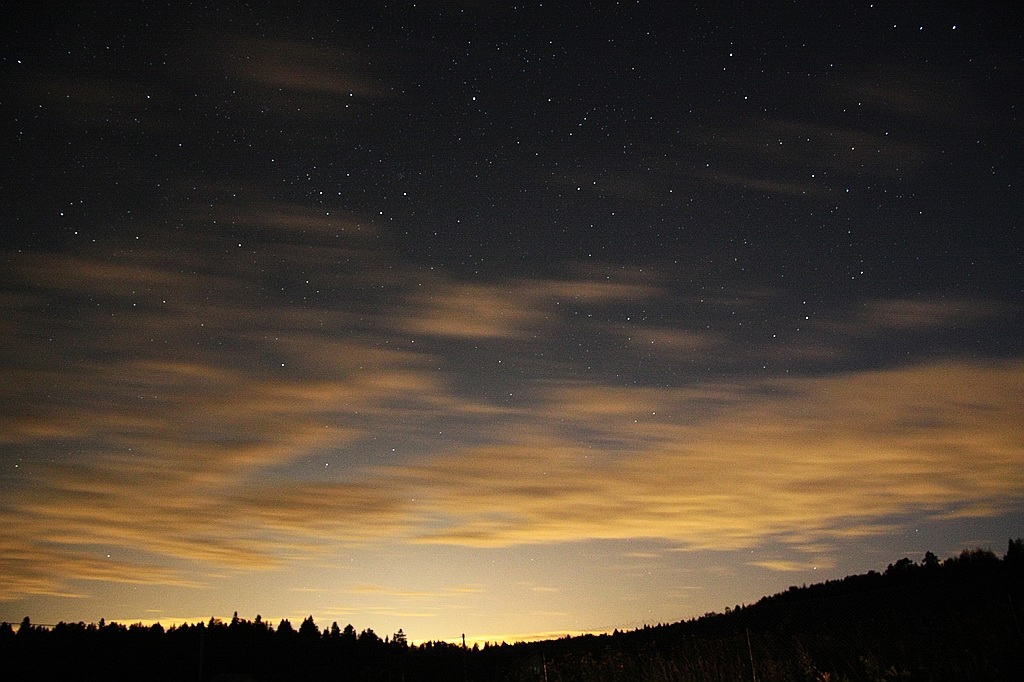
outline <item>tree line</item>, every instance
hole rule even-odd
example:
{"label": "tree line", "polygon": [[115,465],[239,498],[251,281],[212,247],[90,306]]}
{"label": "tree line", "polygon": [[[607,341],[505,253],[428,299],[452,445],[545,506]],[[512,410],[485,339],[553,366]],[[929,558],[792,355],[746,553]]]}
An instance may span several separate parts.
{"label": "tree line", "polygon": [[1004,557],[983,549],[968,550],[944,560],[927,551],[920,563],[904,557],[884,569],[807,586],[793,587],[749,605],[738,605],[685,621],[620,632],[526,643],[466,647],[441,641],[411,645],[402,629],[382,639],[371,628],[358,631],[351,625],[320,628],[310,615],[296,627],[286,618],[275,626],[258,616],[175,626],[83,622],[40,626],[25,617],[20,624],[0,623],[0,676],[9,679],[147,680],[241,682],[247,680],[355,680],[364,681],[499,680],[503,681],[644,680],[808,680],[1017,680],[1024,669],[1024,541],[1011,539]]}

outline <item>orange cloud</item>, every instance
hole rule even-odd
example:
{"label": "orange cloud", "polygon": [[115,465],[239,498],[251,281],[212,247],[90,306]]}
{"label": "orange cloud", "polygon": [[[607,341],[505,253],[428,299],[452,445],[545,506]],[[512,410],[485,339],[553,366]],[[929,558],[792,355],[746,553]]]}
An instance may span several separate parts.
{"label": "orange cloud", "polygon": [[550,314],[538,308],[536,300],[531,297],[522,298],[510,287],[504,288],[475,285],[455,285],[431,294],[418,295],[415,300],[415,312],[403,325],[404,329],[411,333],[461,338],[510,338],[524,335],[532,328],[544,325]]}
{"label": "orange cloud", "polygon": [[543,280],[519,280],[491,285],[439,283],[426,292],[413,296],[411,312],[400,326],[408,332],[455,338],[528,338],[533,334],[547,332],[557,321],[561,303],[573,305],[599,305],[615,302],[647,299],[659,293],[655,287],[627,281],[597,280],[583,276],[565,281]]}
{"label": "orange cloud", "polygon": [[834,567],[834,563],[827,559],[820,561],[795,561],[779,559],[767,559],[749,563],[751,565],[775,571],[786,572],[801,572],[809,570],[826,569],[830,569]]}
{"label": "orange cloud", "polygon": [[[783,380],[696,381],[682,388],[623,385],[577,378],[570,367],[531,382],[528,398],[514,405],[461,397],[433,354],[390,343],[396,328],[442,338],[503,338],[526,344],[567,324],[565,310],[654,300],[664,291],[636,276],[611,277],[582,271],[564,280],[523,280],[467,286],[434,276],[424,289],[386,278],[401,302],[392,313],[297,305],[251,292],[264,285],[259,266],[225,267],[204,261],[185,242],[174,256],[140,248],[133,262],[87,254],[72,257],[12,257],[21,292],[0,299],[4,329],[13,340],[0,396],[10,408],[0,419],[0,442],[27,455],[8,483],[0,510],[0,572],[8,577],[0,599],[29,594],[80,594],[83,579],[193,585],[183,566],[253,571],[326,556],[351,543],[442,543],[481,547],[649,537],[683,548],[738,549],[778,540],[821,562],[831,541],[876,533],[912,513],[939,517],[996,514],[1024,498],[1024,365],[1019,361],[933,362],[899,368]],[[953,326],[983,313],[967,302],[878,301],[845,323],[866,333]],[[409,445],[410,454],[321,476],[305,466],[327,453],[353,451],[380,432]],[[636,326],[636,335],[669,345],[668,356],[731,350],[726,340],[669,328]],[[311,246],[294,244],[302,252],[284,250],[289,266],[318,264]],[[309,217],[281,208],[288,215],[267,218],[276,230],[290,231]],[[359,286],[367,281],[357,268],[330,274],[334,286]],[[106,558],[107,548],[130,548],[147,559]],[[44,311],[48,301],[76,311],[67,320]],[[364,245],[359,251],[371,262],[378,257]],[[749,291],[746,302],[768,295]]]}
{"label": "orange cloud", "polygon": [[[419,541],[488,546],[601,538],[657,537],[691,548],[737,549],[777,537],[798,546],[872,528],[872,522],[912,513],[945,514],[950,508],[972,513],[982,501],[993,511],[1008,509],[1024,496],[1024,390],[1019,379],[1024,368],[1019,361],[984,365],[944,363],[905,369],[780,382],[777,395],[745,394],[711,418],[692,424],[651,414],[644,425],[636,418],[653,405],[643,388],[631,399],[613,388],[604,402],[584,397],[537,408],[550,421],[574,418],[596,431],[607,429],[616,436],[614,451],[602,453],[539,433],[532,440],[468,452],[393,473],[425,497],[440,529],[422,533]],[[638,420],[631,432],[621,433],[632,420]]]}
{"label": "orange cloud", "polygon": [[[22,594],[71,594],[75,579],[190,584],[179,568],[181,560],[252,570],[277,566],[285,556],[318,556],[325,547],[394,534],[409,523],[389,490],[354,482],[296,484],[266,476],[306,457],[349,446],[363,434],[362,415],[416,414],[445,393],[422,355],[378,347],[374,339],[346,338],[346,316],[314,308],[304,310],[264,301],[256,308],[247,305],[255,273],[202,263],[202,270],[185,276],[182,265],[196,256],[186,243],[173,259],[141,248],[132,263],[93,256],[15,258],[15,270],[29,293],[4,299],[8,331],[16,341],[0,395],[15,408],[1,416],[0,442],[49,457],[26,456],[0,513],[12,534],[0,540],[0,550],[7,558],[5,599]],[[65,324],[41,309],[50,298],[78,310],[73,343]],[[126,548],[153,556],[155,565],[106,558],[102,548]],[[32,337],[49,331],[59,343]]]}

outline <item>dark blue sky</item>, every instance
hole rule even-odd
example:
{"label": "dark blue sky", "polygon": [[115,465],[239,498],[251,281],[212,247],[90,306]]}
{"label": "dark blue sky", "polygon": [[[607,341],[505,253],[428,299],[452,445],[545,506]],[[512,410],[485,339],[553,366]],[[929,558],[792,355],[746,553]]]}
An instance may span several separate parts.
{"label": "dark blue sky", "polygon": [[3,315],[0,519],[14,529],[0,558],[0,619],[205,618],[238,610],[405,630],[414,638],[594,630],[687,617],[800,582],[879,566],[905,553],[947,552],[1021,533],[1022,452],[1022,54],[1021,12],[1007,3],[564,3],[311,3],[272,11],[241,4],[82,6],[8,13],[2,51],[4,148],[0,297]]}

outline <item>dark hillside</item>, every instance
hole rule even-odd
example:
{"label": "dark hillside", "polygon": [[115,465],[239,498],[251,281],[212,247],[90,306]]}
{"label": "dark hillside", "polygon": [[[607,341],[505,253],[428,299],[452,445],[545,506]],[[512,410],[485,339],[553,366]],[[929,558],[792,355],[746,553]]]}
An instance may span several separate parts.
{"label": "dark hillside", "polygon": [[1021,540],[1011,541],[1004,560],[985,550],[972,550],[941,562],[929,552],[920,564],[902,558],[884,570],[789,590],[760,600],[756,604],[688,621],[610,635],[546,643],[549,679],[694,680],[742,679],[753,680],[1019,680],[1024,674],[1024,639],[1021,628],[1024,599],[1024,564]]}

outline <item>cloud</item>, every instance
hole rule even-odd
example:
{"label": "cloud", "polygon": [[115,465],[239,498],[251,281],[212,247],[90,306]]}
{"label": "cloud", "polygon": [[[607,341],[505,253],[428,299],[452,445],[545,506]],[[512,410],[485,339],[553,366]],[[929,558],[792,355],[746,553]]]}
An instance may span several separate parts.
{"label": "cloud", "polygon": [[467,585],[451,587],[433,591],[415,590],[398,590],[393,588],[375,584],[360,584],[347,591],[355,595],[379,595],[385,597],[406,600],[446,600],[456,596],[475,595],[483,592],[482,587],[475,585]]}
{"label": "cloud", "polygon": [[[768,383],[760,387],[724,384],[679,390],[566,385],[554,387],[497,445],[467,448],[409,464],[364,470],[361,480],[318,482],[264,480],[254,474],[335,438],[283,427],[311,407],[292,389],[269,403],[290,405],[279,422],[271,409],[269,423],[281,440],[256,432],[262,400],[248,401],[221,413],[256,409],[254,420],[230,432],[249,434],[250,442],[201,442],[149,435],[138,442],[146,454],[126,454],[125,441],[109,440],[106,454],[58,474],[42,472],[34,490],[17,495],[3,516],[21,519],[4,546],[11,574],[21,576],[6,593],[67,593],[65,577],[187,584],[176,571],[129,564],[107,572],[82,558],[84,546],[134,546],[154,555],[251,570],[270,568],[282,557],[318,556],[341,544],[391,540],[489,547],[606,538],[658,538],[684,548],[739,549],[778,539],[820,557],[820,543],[891,527],[892,518],[918,513],[935,515],[995,513],[1017,503],[1024,494],[1021,362],[974,364],[946,362],[894,370]],[[714,401],[716,409],[692,412],[701,399]],[[195,414],[215,407],[202,401]],[[317,401],[332,394],[318,389]]]}
{"label": "cloud", "polygon": [[[156,555],[251,569],[273,567],[283,554],[315,554],[317,544],[354,542],[397,532],[406,521],[396,514],[398,503],[387,489],[355,482],[314,484],[267,483],[263,475],[316,452],[349,444],[361,432],[338,418],[351,410],[371,412],[380,401],[415,399],[416,390],[430,390],[408,370],[374,373],[371,361],[367,373],[348,381],[315,378],[253,377],[241,371],[198,364],[124,361],[90,369],[63,386],[70,391],[68,405],[53,405],[53,413],[9,418],[9,440],[61,449],[68,440],[76,444],[74,455],[46,464],[25,463],[25,488],[13,498],[11,512],[24,520],[18,532],[29,541],[72,549],[83,545],[132,547]],[[48,571],[73,576],[82,575],[51,556]],[[358,348],[350,346],[347,361],[359,361]],[[127,577],[149,574],[141,570],[122,572]],[[81,407],[76,399],[92,395]],[[403,365],[400,353],[391,360]]]}
{"label": "cloud", "polygon": [[998,302],[962,297],[945,298],[933,297],[913,298],[871,299],[861,302],[855,310],[816,316],[806,324],[806,334],[801,343],[789,343],[779,351],[783,356],[797,354],[811,359],[824,353],[826,357],[839,358],[848,355],[858,344],[894,335],[905,336],[970,329],[1007,319],[1013,312],[1010,306]]}
{"label": "cloud", "polygon": [[458,338],[514,338],[523,336],[533,329],[544,327],[551,314],[540,307],[537,299],[531,296],[519,297],[512,287],[503,289],[495,286],[457,284],[443,288],[435,293],[419,294],[414,298],[414,313],[401,325],[409,333]]}
{"label": "cloud", "polygon": [[[181,561],[251,570],[269,569],[294,556],[318,556],[323,548],[399,532],[408,521],[390,490],[354,480],[297,482],[276,473],[318,454],[344,450],[364,435],[366,415],[407,413],[413,423],[444,392],[424,356],[380,346],[351,321],[356,316],[313,305],[303,308],[259,291],[267,286],[259,269],[203,257],[218,238],[207,235],[164,252],[140,246],[126,258],[85,252],[75,256],[12,254],[15,293],[3,298],[5,328],[13,342],[5,354],[4,402],[14,406],[0,417],[0,443],[17,450],[17,463],[0,514],[12,532],[0,542],[6,561],[6,599],[21,594],[69,594],[81,591],[71,581],[94,580],[189,585]],[[323,239],[326,227],[311,216],[284,206],[255,225],[291,233],[311,227]],[[295,251],[257,238],[249,231],[250,263],[276,251],[279,263]],[[338,255],[336,250],[301,245],[303,266],[313,267]],[[328,285],[359,286],[362,276],[358,267],[334,272]],[[109,548],[128,548],[151,559],[135,561],[106,558]],[[356,252],[373,256],[363,245]]]}
{"label": "cloud", "polygon": [[[320,309],[280,309],[271,300],[250,311],[241,304],[250,274],[199,273],[195,282],[156,257],[130,264],[56,257],[20,262],[30,292],[5,298],[5,305],[28,314],[53,291],[114,306],[131,321],[125,328],[98,324],[83,328],[76,346],[39,347],[40,360],[20,355],[4,394],[17,408],[4,416],[3,441],[28,453],[43,449],[59,453],[45,464],[28,457],[1,513],[11,531],[3,542],[8,582],[6,594],[76,594],[69,579],[193,584],[171,563],[182,560],[246,571],[270,569],[287,559],[321,556],[344,544],[392,540],[488,547],[594,539],[655,538],[683,548],[737,549],[779,539],[818,557],[814,544],[891,528],[892,518],[922,513],[938,517],[998,513],[1023,495],[1021,362],[936,362],[888,370],[783,380],[698,382],[684,387],[621,386],[556,378],[534,383],[534,402],[506,411],[459,398],[431,368],[432,356],[386,347],[370,331],[393,323],[370,319],[365,335],[324,334],[324,325],[344,327],[346,319]],[[401,325],[441,325],[438,310],[460,311],[459,302],[486,302],[510,311],[505,316],[465,315],[452,329],[437,326],[439,336],[523,335],[532,323],[559,324],[539,313],[562,301],[585,306],[652,299],[658,288],[632,282],[606,282],[583,275],[566,281],[526,280],[501,285],[441,286],[440,303],[418,298]],[[304,480],[282,472],[315,454],[350,447],[375,424],[390,423],[392,434],[416,435],[417,423],[432,416],[492,418],[490,445],[474,445],[460,433],[410,462],[345,471],[344,479]],[[947,326],[995,312],[969,302],[887,301],[873,301],[847,324],[864,334]],[[639,326],[636,334],[688,352],[725,341],[678,329]],[[107,547],[131,547],[154,558],[150,563],[105,561]],[[216,343],[196,335],[195,308],[205,309]],[[126,303],[149,287],[144,313],[128,313]],[[206,300],[207,279],[219,285],[219,297]],[[260,332],[263,317],[274,318],[274,329]],[[8,316],[11,334],[27,332]],[[118,338],[132,353],[107,346]]]}
{"label": "cloud", "polygon": [[889,134],[842,126],[814,124],[801,120],[775,119],[751,129],[758,132],[760,137],[741,137],[737,139],[737,147],[748,146],[750,152],[758,151],[766,157],[791,168],[829,169],[838,172],[847,171],[852,167],[867,169],[884,176],[894,176],[909,165],[918,165],[931,159],[935,153],[933,147]]}
{"label": "cloud", "polygon": [[30,521],[15,514],[3,513],[2,517],[8,531],[0,541],[0,575],[5,577],[0,583],[0,601],[8,601],[30,595],[42,595],[69,598],[81,598],[87,596],[80,591],[69,588],[68,577],[72,576],[78,581],[104,581],[134,584],[156,584],[192,588],[198,587],[200,582],[182,575],[165,567],[149,563],[129,562],[97,552],[71,551],[64,547],[50,545],[34,533],[39,529]]}
{"label": "cloud", "polygon": [[557,321],[559,308],[562,304],[598,306],[653,297],[659,292],[656,287],[637,282],[613,280],[609,277],[599,280],[585,273],[565,280],[515,280],[498,284],[465,284],[440,281],[426,291],[412,296],[407,316],[399,324],[400,328],[410,333],[452,338],[479,339],[493,338],[522,339],[547,332]]}
{"label": "cloud", "polygon": [[356,66],[358,56],[352,52],[303,41],[284,39],[239,38],[232,40],[220,39],[217,54],[226,71],[269,92],[280,91],[322,96],[371,98],[376,99],[389,96],[389,91],[374,78],[360,71]]}
{"label": "cloud", "polygon": [[616,434],[616,450],[604,453],[543,434],[516,444],[471,451],[393,473],[427,500],[436,529],[421,534],[419,541],[485,546],[572,541],[593,538],[661,538],[687,548],[739,549],[778,538],[796,547],[844,536],[848,531],[887,527],[893,517],[920,513],[936,515],[955,508],[971,514],[982,502],[993,512],[1012,508],[1024,495],[1024,478],[1021,474],[1024,416],[1019,361],[984,365],[944,363],[895,370],[778,382],[776,395],[743,394],[712,418],[689,425],[648,413],[653,401],[641,388],[631,397],[616,388],[602,401],[584,397],[538,408],[550,421],[573,417],[596,431],[606,429]]}
{"label": "cloud", "polygon": [[283,243],[312,244],[319,248],[347,246],[353,241],[357,247],[363,247],[362,240],[381,236],[380,231],[371,223],[344,212],[281,202],[266,202],[255,199],[239,205],[218,206],[204,209],[195,217],[205,220],[211,220],[220,230],[233,232],[243,230],[261,237],[272,237],[277,245]]}
{"label": "cloud", "polygon": [[[766,360],[775,366],[796,362],[810,363],[823,368],[833,368],[856,357],[859,350],[883,340],[890,341],[898,335],[902,340],[923,339],[925,334],[933,335],[964,330],[976,330],[982,335],[983,325],[999,324],[1009,320],[1015,311],[1011,306],[994,301],[963,297],[921,297],[917,298],[880,298],[861,301],[852,310],[822,311],[799,323],[799,333],[779,334],[779,339],[766,344],[756,344],[740,351],[724,343],[724,353],[732,353],[734,357],[755,357]],[[907,362],[907,354],[894,358],[881,357],[882,361]],[[920,349],[910,344],[904,344],[904,353],[913,353]],[[872,362],[879,359],[876,353]]]}
{"label": "cloud", "polygon": [[1005,307],[990,302],[960,298],[948,299],[884,299],[865,302],[862,311],[843,329],[858,330],[862,333],[875,333],[886,330],[901,331],[921,331],[939,328],[951,328],[973,324],[997,316],[1005,311]]}
{"label": "cloud", "polygon": [[911,121],[919,127],[922,123],[971,128],[988,115],[982,97],[968,86],[969,79],[950,78],[950,74],[931,69],[915,68],[900,65],[882,67],[871,73],[850,79],[837,81],[830,90],[833,97],[847,106],[866,106],[896,120]]}
{"label": "cloud", "polygon": [[[880,180],[901,179],[940,159],[942,150],[930,138],[971,121],[971,127],[985,124],[986,115],[978,97],[961,86],[928,72],[886,68],[878,73],[834,81],[828,88],[808,90],[803,112],[796,116],[773,118],[755,117],[740,119],[704,135],[717,152],[711,165],[704,156],[695,162],[688,175],[729,188],[766,194],[819,200],[842,195],[855,172],[858,177],[868,173]],[[884,115],[887,127],[881,130],[867,125],[836,125],[807,117],[806,106],[830,110],[856,111]]]}
{"label": "cloud", "polygon": [[153,87],[150,79],[138,80],[100,74],[90,69],[72,73],[48,73],[44,71],[32,71],[30,76],[12,74],[11,85],[18,91],[23,103],[32,107],[41,116],[64,129],[75,128],[78,135],[99,129],[115,130],[124,135],[124,121],[131,120],[136,130],[144,130],[150,134],[161,134],[171,129],[173,121],[156,113],[154,105],[160,102],[164,103],[169,94]]}
{"label": "cloud", "polygon": [[[532,354],[564,330],[636,338],[620,361],[653,342],[673,357],[743,352],[726,338],[662,324],[613,325],[622,305],[660,306],[666,294],[656,275],[589,269],[559,278],[467,284],[436,275],[412,284],[364,239],[318,250],[316,240],[332,240],[333,225],[295,206],[283,205],[236,220],[250,251],[242,257],[220,231],[181,240],[173,251],[138,248],[124,256],[10,254],[10,293],[0,299],[7,338],[0,441],[7,448],[0,572],[9,577],[0,597],[85,594],[84,580],[197,586],[211,568],[262,572],[295,561],[322,559],[348,545],[388,542],[489,547],[648,537],[681,549],[739,549],[779,540],[819,561],[828,542],[879,532],[916,513],[938,518],[1000,513],[1024,497],[1021,361],[930,361],[890,369],[787,379],[732,378],[640,385],[604,376],[582,377],[570,361],[527,379],[527,397],[512,405],[462,396],[437,354],[444,340],[508,339]],[[865,338],[895,330],[933,330],[990,319],[1002,311],[975,301],[873,300],[848,319],[822,320],[819,333],[853,330]],[[314,300],[296,306],[292,269],[321,278],[322,288],[350,287],[366,293],[346,310]],[[373,458],[381,434],[407,447],[409,454]],[[397,330],[426,335],[431,352],[392,342]],[[276,257],[286,265],[270,280],[260,264]],[[747,292],[738,305],[764,305],[766,292]],[[736,304],[708,298],[708,306],[734,310]],[[334,266],[342,252],[356,265]],[[584,312],[602,319],[579,325]],[[207,257],[228,246],[226,259]]]}
{"label": "cloud", "polygon": [[627,330],[619,330],[620,334],[627,336],[627,340],[640,345],[646,350],[654,352],[669,354],[675,357],[688,356],[702,356],[722,346],[725,340],[721,335],[705,331],[695,331],[670,327],[641,326]]}
{"label": "cloud", "polygon": [[820,199],[829,195],[829,189],[823,184],[801,179],[780,180],[774,177],[762,177],[755,175],[737,173],[719,170],[702,170],[693,174],[698,178],[730,187],[772,194],[779,194],[796,197],[805,197]]}
{"label": "cloud", "polygon": [[779,559],[768,559],[752,562],[750,562],[750,565],[759,567],[774,571],[783,572],[802,572],[810,570],[825,569],[830,569],[834,567],[834,563],[828,559],[824,559],[820,562],[814,561],[798,561]]}

